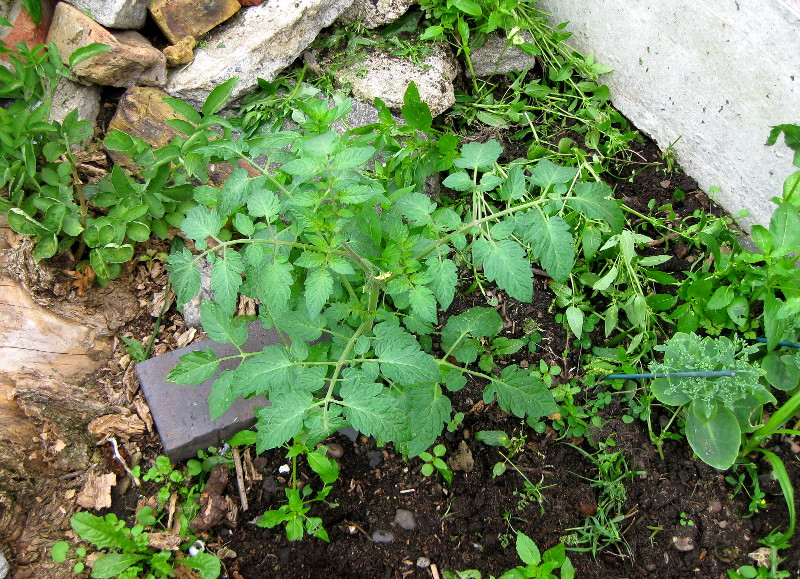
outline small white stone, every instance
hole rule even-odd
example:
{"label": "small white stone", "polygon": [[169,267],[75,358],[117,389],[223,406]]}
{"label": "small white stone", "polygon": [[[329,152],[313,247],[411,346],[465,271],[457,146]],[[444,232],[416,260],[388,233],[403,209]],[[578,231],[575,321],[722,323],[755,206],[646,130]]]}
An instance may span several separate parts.
{"label": "small white stone", "polygon": [[281,474],[288,474],[291,470],[289,466],[290,465],[284,464],[279,467],[278,472]]}
{"label": "small white stone", "polygon": [[10,566],[3,552],[0,550],[0,579],[5,579],[10,571]]}

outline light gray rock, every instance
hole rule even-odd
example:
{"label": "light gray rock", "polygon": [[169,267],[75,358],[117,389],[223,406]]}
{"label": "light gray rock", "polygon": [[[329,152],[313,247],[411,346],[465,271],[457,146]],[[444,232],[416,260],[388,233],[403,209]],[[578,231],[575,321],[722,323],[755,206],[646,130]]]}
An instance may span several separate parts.
{"label": "light gray rock", "polygon": [[405,509],[396,509],[395,522],[402,528],[406,530],[412,530],[416,529],[417,525],[414,513],[412,511]]}
{"label": "light gray rock", "polygon": [[225,24],[210,32],[205,48],[196,49],[194,62],[187,67],[172,71],[166,89],[171,95],[199,108],[211,90],[233,77],[238,77],[239,81],[231,97],[235,99],[257,88],[258,77],[272,82],[276,74],[292,62],[316,37],[321,29],[330,25],[354,0],[273,0],[266,3],[243,10]]}
{"label": "light gray rock", "polygon": [[200,277],[200,292],[190,301],[182,305],[182,312],[184,320],[187,326],[202,330],[202,326],[200,310],[202,301],[214,300],[214,293],[211,287],[211,281],[212,265],[204,259],[199,261]]}
{"label": "light gray rock", "polygon": [[99,114],[101,94],[100,87],[96,85],[82,85],[65,78],[61,78],[55,92],[50,113],[50,121],[62,122],[69,112],[77,109],[79,119],[95,123]]}
{"label": "light gray rock", "polygon": [[[476,78],[516,71],[521,71],[533,67],[536,63],[536,58],[520,50],[501,35],[494,33],[487,37],[486,42],[479,48],[471,53],[471,60]],[[531,37],[529,33],[523,31],[520,35],[522,39],[530,41]],[[471,71],[466,71],[468,76],[472,76]]]}
{"label": "light gray rock", "polygon": [[105,27],[121,29],[138,29],[144,26],[146,17],[149,0],[65,0],[85,13],[97,22]]}
{"label": "light gray rock", "polygon": [[406,13],[411,6],[418,3],[418,0],[354,0],[353,4],[343,12],[338,21],[339,23],[346,24],[361,21],[364,27],[368,29],[373,29],[393,22]]}
{"label": "light gray rock", "polygon": [[0,550],[0,579],[5,579],[10,571],[10,566],[3,552]]}
{"label": "light gray rock", "polygon": [[421,100],[429,106],[433,116],[439,115],[455,103],[453,83],[458,71],[457,65],[443,47],[438,47],[433,54],[429,55],[419,66],[403,58],[379,51],[367,55],[364,60],[349,67],[341,69],[335,73],[335,78],[341,85],[349,85],[354,96],[362,101],[372,102],[377,96],[389,107],[398,111],[402,106],[404,95],[409,83],[413,81],[417,86]]}

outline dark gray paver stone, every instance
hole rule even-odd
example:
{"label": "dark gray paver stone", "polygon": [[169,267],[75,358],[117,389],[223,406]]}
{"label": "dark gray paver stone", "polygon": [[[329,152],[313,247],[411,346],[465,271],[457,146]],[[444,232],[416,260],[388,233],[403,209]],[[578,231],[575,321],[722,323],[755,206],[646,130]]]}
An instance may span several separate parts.
{"label": "dark gray paver stone", "polygon": [[[209,411],[208,398],[212,384],[223,370],[236,368],[239,360],[229,360],[221,362],[219,372],[198,386],[181,385],[165,381],[166,377],[179,361],[180,356],[190,351],[201,350],[211,347],[218,356],[235,355],[236,349],[232,344],[218,344],[208,339],[136,364],[136,371],[156,427],[161,438],[165,453],[172,461],[182,461],[196,456],[197,450],[221,445],[239,431],[250,428],[255,424],[254,407],[264,407],[270,404],[263,396],[246,399],[238,398],[227,412],[216,420],[211,420]],[[242,349],[246,352],[257,352],[267,346],[281,342],[275,329],[267,330],[258,322],[249,325],[249,339]]]}

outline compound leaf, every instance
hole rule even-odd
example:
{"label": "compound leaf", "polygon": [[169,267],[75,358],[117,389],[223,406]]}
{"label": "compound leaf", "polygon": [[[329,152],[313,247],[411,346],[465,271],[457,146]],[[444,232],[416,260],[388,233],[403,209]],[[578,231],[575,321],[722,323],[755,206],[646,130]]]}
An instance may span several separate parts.
{"label": "compound leaf", "polygon": [[491,169],[503,151],[503,147],[495,140],[491,140],[485,143],[475,142],[466,144],[462,148],[461,157],[456,158],[452,163],[457,167],[466,169],[486,171]]}
{"label": "compound leaf", "polygon": [[194,240],[198,249],[205,250],[207,237],[218,236],[224,222],[223,222],[215,208],[208,209],[203,206],[199,205],[192,208],[187,214],[180,227],[190,239]]}
{"label": "compound leaf", "polygon": [[268,307],[274,317],[284,312],[290,296],[293,282],[291,264],[275,260],[271,263],[264,261],[256,273],[255,281],[257,294],[262,303]]}
{"label": "compound leaf", "polygon": [[403,385],[408,385],[424,381],[437,381],[441,379],[441,374],[435,359],[430,355],[423,352],[419,344],[415,338],[397,326],[385,322],[375,326],[373,331],[378,339],[375,341],[374,350],[380,364],[382,374],[389,379]]}
{"label": "compound leaf", "polygon": [[210,417],[215,420],[222,416],[230,407],[237,397],[233,391],[232,386],[232,381],[235,375],[234,371],[228,370],[224,370],[220,375],[212,384],[208,400]]}
{"label": "compound leaf", "polygon": [[287,349],[282,345],[270,345],[255,355],[248,358],[237,368],[232,387],[236,395],[245,397],[262,394],[269,396],[271,389],[277,389],[286,390],[285,386],[291,377],[290,372],[295,363],[290,359]]}
{"label": "compound leaf", "polygon": [[577,168],[559,166],[553,163],[548,159],[544,158],[539,161],[536,166],[531,169],[530,181],[544,190],[548,190],[552,185],[568,183],[574,179],[578,172]]}

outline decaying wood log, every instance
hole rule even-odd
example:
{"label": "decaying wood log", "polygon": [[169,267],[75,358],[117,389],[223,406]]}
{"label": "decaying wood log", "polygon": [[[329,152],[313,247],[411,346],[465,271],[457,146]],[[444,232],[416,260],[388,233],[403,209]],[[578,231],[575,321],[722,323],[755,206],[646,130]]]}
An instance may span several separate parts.
{"label": "decaying wood log", "polygon": [[[109,360],[114,331],[134,316],[137,305],[133,295],[120,284],[112,284],[87,298],[69,300],[69,292],[58,292],[57,277],[46,265],[33,263],[29,248],[0,222],[0,544],[12,563],[14,577],[55,577],[64,571],[40,566],[47,558],[47,549],[53,542],[64,538],[75,503],[75,490],[97,451],[94,438],[87,430],[88,423],[96,417],[120,410],[108,403],[106,391],[92,377]],[[49,297],[40,291],[32,292],[31,286],[38,290],[49,289]]]}

